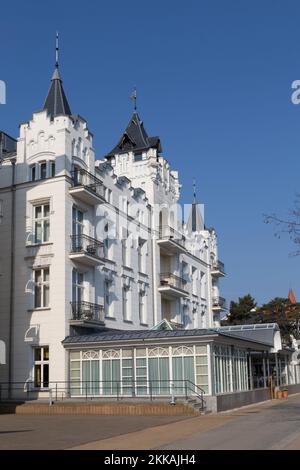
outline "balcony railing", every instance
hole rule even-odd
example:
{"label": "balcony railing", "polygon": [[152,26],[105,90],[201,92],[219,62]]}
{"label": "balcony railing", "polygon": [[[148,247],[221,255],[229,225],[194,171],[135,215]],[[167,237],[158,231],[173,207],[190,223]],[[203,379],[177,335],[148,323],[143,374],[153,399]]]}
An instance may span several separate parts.
{"label": "balcony railing", "polygon": [[161,226],[159,230],[159,239],[162,240],[171,240],[179,244],[184,247],[185,243],[185,239],[184,235],[175,229],[169,226]]}
{"label": "balcony railing", "polygon": [[185,283],[184,279],[181,278],[171,273],[161,273],[160,276],[160,287],[172,287],[177,289],[184,290]]}
{"label": "balcony railing", "polygon": [[104,306],[84,301],[80,301],[78,302],[71,302],[72,320],[91,321],[96,321],[104,323]]}
{"label": "balcony railing", "polygon": [[103,199],[105,199],[105,188],[103,185],[102,181],[86,170],[82,169],[76,169],[71,172],[72,182],[72,187],[83,187],[91,191]]}
{"label": "balcony railing", "polygon": [[93,238],[83,234],[78,235],[71,235],[71,253],[83,253],[98,259],[104,258],[103,243]]}
{"label": "balcony railing", "polygon": [[223,274],[225,274],[225,267],[224,263],[218,260],[219,261],[214,262],[212,266],[212,271],[217,271]]}
{"label": "balcony railing", "polygon": [[225,298],[224,298],[220,296],[217,296],[213,297],[213,307],[217,307],[224,308],[226,303],[226,302]]}

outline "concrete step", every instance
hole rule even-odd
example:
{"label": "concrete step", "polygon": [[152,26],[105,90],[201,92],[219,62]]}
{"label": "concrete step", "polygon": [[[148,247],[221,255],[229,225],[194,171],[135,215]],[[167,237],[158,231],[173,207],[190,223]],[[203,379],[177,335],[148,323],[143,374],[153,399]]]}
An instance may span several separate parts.
{"label": "concrete step", "polygon": [[74,415],[87,414],[112,415],[152,415],[185,416],[195,416],[199,414],[194,408],[182,403],[177,403],[174,405],[164,402],[148,403],[150,402],[138,403],[123,402],[87,403],[66,403],[55,403],[50,406],[49,404],[36,402],[34,403],[27,402],[20,404],[4,404],[0,403],[0,413],[45,415],[66,414]]}

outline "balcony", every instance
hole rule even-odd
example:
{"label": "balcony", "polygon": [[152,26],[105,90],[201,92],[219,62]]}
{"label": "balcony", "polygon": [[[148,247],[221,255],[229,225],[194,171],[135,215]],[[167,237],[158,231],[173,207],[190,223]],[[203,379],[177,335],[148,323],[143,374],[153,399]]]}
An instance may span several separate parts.
{"label": "balcony", "polygon": [[225,270],[224,263],[220,261],[217,261],[213,263],[211,269],[211,275],[217,277],[222,277],[226,275],[225,272]]}
{"label": "balcony", "polygon": [[80,326],[95,327],[104,326],[105,323],[104,318],[105,317],[104,312],[104,306],[84,301],[80,301],[78,302],[71,302],[71,314],[72,314],[70,322],[71,326]]}
{"label": "balcony", "polygon": [[90,205],[94,205],[101,204],[106,202],[104,193],[105,191],[102,181],[97,178],[92,174],[85,170],[81,169],[77,169],[71,172],[72,182],[72,186],[69,190],[69,193],[75,198],[85,203]]}
{"label": "balcony", "polygon": [[217,311],[224,310],[225,309],[226,301],[223,297],[219,296],[214,296],[212,300],[212,309],[213,311]]}
{"label": "balcony", "polygon": [[186,282],[181,278],[171,273],[161,273],[160,276],[160,284],[158,290],[161,294],[161,295],[167,299],[171,299],[184,297],[188,297],[188,292],[186,292],[184,288]]}
{"label": "balcony", "polygon": [[71,248],[69,256],[72,261],[80,263],[86,266],[96,266],[100,264],[104,264],[104,258],[103,243],[93,238],[83,234],[79,235],[71,236]]}
{"label": "balcony", "polygon": [[163,252],[168,255],[174,255],[172,254],[182,253],[186,251],[185,246],[185,237],[179,232],[173,228],[168,226],[162,226],[159,231],[159,238],[157,242]]}

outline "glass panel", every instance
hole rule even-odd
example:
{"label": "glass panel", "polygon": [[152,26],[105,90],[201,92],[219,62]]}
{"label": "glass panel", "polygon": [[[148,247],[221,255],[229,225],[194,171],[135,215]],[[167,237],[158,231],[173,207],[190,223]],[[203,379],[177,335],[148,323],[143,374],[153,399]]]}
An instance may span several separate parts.
{"label": "glass panel", "polygon": [[49,347],[44,347],[43,350],[43,360],[49,360]]}
{"label": "glass panel", "polygon": [[80,369],[78,370],[71,370],[70,372],[70,376],[71,380],[74,379],[80,379]]}
{"label": "glass panel", "polygon": [[41,365],[39,364],[40,365],[35,364],[34,369],[34,386],[36,387],[40,387],[41,385]]}
{"label": "glass panel", "polygon": [[124,349],[123,351],[122,349],[122,354],[123,358],[127,357],[129,357],[127,358],[132,357],[132,350],[128,349]]}
{"label": "glass panel", "polygon": [[82,382],[83,380],[82,387],[82,392],[84,395],[89,394],[90,390],[90,379],[91,381],[90,372],[90,361],[83,361],[82,364]]}
{"label": "glass panel", "polygon": [[48,282],[49,280],[49,268],[45,268],[43,271],[43,274],[44,282]]}
{"label": "glass panel", "polygon": [[196,346],[196,354],[207,354],[207,346]]}
{"label": "glass panel", "polygon": [[44,364],[43,367],[43,387],[46,387],[46,389],[49,385],[49,364]]}
{"label": "glass panel", "polygon": [[104,360],[102,363],[102,370],[103,390],[103,394],[107,395],[111,394],[111,361],[109,360]]}
{"label": "glass panel", "polygon": [[99,366],[99,360],[92,360],[91,363],[91,381],[92,379],[91,388],[91,393],[94,395],[99,395],[100,393],[100,386],[99,379],[100,381]]}
{"label": "glass panel", "polygon": [[45,219],[47,220],[44,220],[44,234],[43,232],[44,237],[43,242],[45,242],[49,241],[50,229],[50,223],[49,219]]}
{"label": "glass panel", "polygon": [[41,218],[42,216],[42,206],[35,206],[35,218]]}
{"label": "glass panel", "polygon": [[208,367],[206,366],[198,366],[197,364],[196,369],[196,373],[202,375],[207,375],[208,371]]}
{"label": "glass panel", "polygon": [[49,217],[50,213],[50,208],[49,204],[46,204],[42,207],[44,207],[44,217]]}
{"label": "glass panel", "polygon": [[144,348],[137,348],[136,351],[136,356],[138,357],[142,357],[146,356],[146,349]]}
{"label": "glass panel", "polygon": [[41,179],[45,179],[46,177],[46,163],[43,163],[40,165]]}
{"label": "glass panel", "polygon": [[[70,359],[72,360],[76,359],[80,359],[80,351],[73,351],[71,352],[70,353]],[[78,365],[80,366],[80,364],[78,361]],[[73,367],[72,364],[71,367]],[[76,363],[77,365],[77,362]]]}
{"label": "glass panel", "polygon": [[139,367],[146,367],[146,359],[140,358],[142,359],[136,359],[136,366]]}
{"label": "glass panel", "polygon": [[35,243],[41,243],[42,241],[42,221],[38,221],[40,222],[35,222]]}
{"label": "glass panel", "polygon": [[34,360],[36,361],[40,361],[41,359],[41,348],[35,348],[34,351]]}
{"label": "glass panel", "polygon": [[196,364],[199,365],[206,365],[207,363],[207,356],[197,356],[196,359]]}
{"label": "glass panel", "polygon": [[49,285],[44,285],[43,292],[43,307],[48,307],[49,305]]}
{"label": "glass panel", "polygon": [[174,388],[174,392],[178,394],[184,394],[184,390],[183,371],[183,364],[182,357],[173,357],[172,360],[173,376]]}
{"label": "glass panel", "polygon": [[35,308],[38,308],[42,306],[41,303],[41,287],[39,286],[35,286],[35,300],[34,304]]}
{"label": "glass panel", "polygon": [[112,393],[117,395],[118,387],[120,387],[120,360],[112,360]]}

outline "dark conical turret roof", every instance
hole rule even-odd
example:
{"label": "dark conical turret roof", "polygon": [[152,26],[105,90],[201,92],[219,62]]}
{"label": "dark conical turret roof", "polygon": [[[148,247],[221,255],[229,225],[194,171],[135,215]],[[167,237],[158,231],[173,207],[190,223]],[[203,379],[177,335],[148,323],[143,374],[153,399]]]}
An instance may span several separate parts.
{"label": "dark conical turret roof", "polygon": [[50,86],[48,94],[45,101],[43,109],[47,111],[50,116],[52,121],[57,115],[66,115],[71,116],[71,110],[63,88],[62,82],[57,63],[52,77]]}
{"label": "dark conical turret roof", "polygon": [[111,157],[117,154],[133,151],[136,152],[151,148],[156,148],[160,153],[161,149],[160,140],[157,136],[153,137],[149,137],[140,118],[138,114],[135,110],[123,134],[118,143],[106,156]]}

